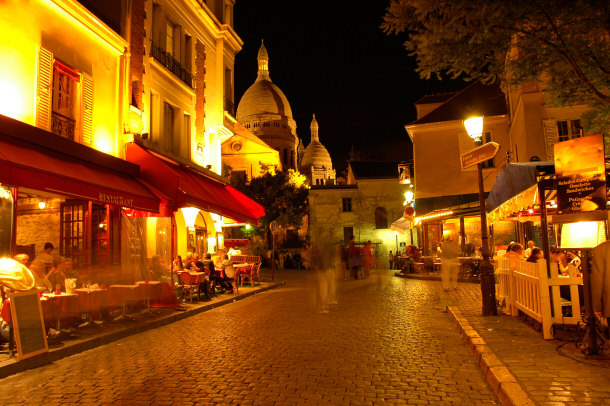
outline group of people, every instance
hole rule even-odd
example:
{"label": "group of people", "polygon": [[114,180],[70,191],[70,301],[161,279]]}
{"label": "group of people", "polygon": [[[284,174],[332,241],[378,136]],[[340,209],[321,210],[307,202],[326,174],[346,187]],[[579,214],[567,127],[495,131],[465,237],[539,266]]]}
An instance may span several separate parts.
{"label": "group of people", "polygon": [[286,250],[281,250],[278,252],[276,252],[275,259],[275,265],[277,269],[303,269],[304,265],[300,254],[297,252],[292,255]]}
{"label": "group of people", "polygon": [[80,276],[78,272],[72,268],[72,260],[61,256],[53,255],[54,247],[53,243],[47,242],[44,246],[43,251],[31,262],[28,254],[19,254],[15,255],[14,260],[22,264],[30,270],[34,278],[35,285],[39,290],[53,292],[58,290],[62,292],[66,290],[66,279],[70,279],[74,281],[74,286],[78,286],[80,282]]}
{"label": "group of people", "polygon": [[[199,292],[204,294],[206,300],[210,300],[212,295],[216,293],[227,293],[232,294],[234,291],[233,282],[235,275],[235,269],[232,262],[229,258],[229,254],[220,253],[214,262],[210,253],[206,253],[202,260],[197,253],[188,252],[184,260],[179,254],[174,258],[173,265],[173,274],[179,275],[183,272],[205,272],[206,276],[201,282],[199,286]],[[174,281],[174,286],[180,288],[182,281],[178,277],[178,281]]]}
{"label": "group of people", "polygon": [[395,256],[391,250],[389,251],[388,256],[390,270],[396,269],[401,271],[401,273],[411,273],[415,271],[415,263],[421,261],[421,252],[417,246],[413,245],[406,245],[403,250],[402,253]]}
{"label": "group of people", "polygon": [[[543,250],[535,246],[535,241],[529,240],[525,249],[521,244],[512,241],[507,248],[505,255],[505,257],[513,258],[535,263],[539,260],[544,258]],[[550,247],[550,260],[552,264],[556,264],[558,268],[558,272],[563,275],[567,274],[569,264],[573,265],[578,269],[581,264],[581,260],[577,253],[573,251],[564,251],[555,247]]]}

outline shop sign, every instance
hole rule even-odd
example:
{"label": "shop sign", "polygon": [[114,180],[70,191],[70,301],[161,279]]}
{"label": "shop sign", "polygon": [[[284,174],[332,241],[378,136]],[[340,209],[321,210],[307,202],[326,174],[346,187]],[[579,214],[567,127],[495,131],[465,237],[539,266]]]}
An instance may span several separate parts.
{"label": "shop sign", "polygon": [[463,169],[466,169],[472,166],[486,161],[495,157],[499,149],[500,145],[494,142],[490,142],[467,152],[461,155],[461,164]]}
{"label": "shop sign", "polygon": [[124,196],[116,195],[100,192],[98,195],[98,201],[103,203],[112,204],[125,207],[134,207],[133,199],[129,198],[125,198]]}
{"label": "shop sign", "polygon": [[606,206],[606,182],[603,137],[599,134],[557,143],[554,147],[555,167],[557,178],[557,209],[559,213],[586,212],[586,211],[605,210]]}

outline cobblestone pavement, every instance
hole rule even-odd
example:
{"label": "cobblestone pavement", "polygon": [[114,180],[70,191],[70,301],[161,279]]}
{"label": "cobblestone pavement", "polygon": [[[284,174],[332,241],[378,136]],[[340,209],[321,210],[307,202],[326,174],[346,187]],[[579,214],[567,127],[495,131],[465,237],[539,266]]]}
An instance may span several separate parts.
{"label": "cobblestone pavement", "polygon": [[390,271],[373,272],[369,280],[339,281],[339,301],[327,315],[316,312],[316,277],[308,271],[282,271],[276,273],[275,280],[286,280],[285,286],[149,331],[58,361],[54,364],[21,373],[0,381],[0,398],[3,404],[152,404],[156,405],[221,404],[328,404],[332,405],[361,404],[489,405],[498,404],[484,377],[444,310],[446,303],[477,293],[475,289],[461,287],[450,295],[441,292],[439,283],[395,278]]}

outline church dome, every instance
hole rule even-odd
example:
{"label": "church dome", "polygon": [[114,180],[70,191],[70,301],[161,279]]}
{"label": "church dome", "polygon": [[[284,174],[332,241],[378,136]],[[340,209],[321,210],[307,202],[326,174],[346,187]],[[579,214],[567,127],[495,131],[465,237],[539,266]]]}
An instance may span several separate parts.
{"label": "church dome", "polygon": [[258,75],[255,83],[248,88],[242,97],[237,107],[236,117],[239,122],[246,122],[253,116],[268,114],[275,114],[293,119],[292,111],[288,100],[279,87],[272,83],[269,73],[269,60],[267,51],[263,43],[258,53]]}
{"label": "church dome", "polygon": [[301,163],[301,168],[307,169],[312,167],[317,168],[323,167],[327,169],[332,169],[332,161],[330,155],[325,147],[320,143],[318,133],[319,126],[315,118],[315,113],[310,127],[311,131],[311,141],[304,151]]}

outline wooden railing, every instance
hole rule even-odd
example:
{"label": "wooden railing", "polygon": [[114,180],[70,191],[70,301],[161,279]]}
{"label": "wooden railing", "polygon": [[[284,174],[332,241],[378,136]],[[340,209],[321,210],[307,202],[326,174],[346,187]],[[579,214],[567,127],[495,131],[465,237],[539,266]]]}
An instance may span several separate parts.
{"label": "wooden railing", "polygon": [[[560,276],[556,263],[551,268],[551,277],[547,275],[546,260],[540,260],[536,263],[512,259],[499,259],[496,271],[498,282],[496,286],[496,298],[505,305],[505,313],[516,316],[521,312],[541,323],[544,339],[553,339],[553,325],[576,325],[581,319],[580,297],[578,287],[583,284],[582,276],[578,276],[578,270],[571,264],[568,269],[568,275]],[[570,300],[562,299],[560,286],[569,286],[570,294]]]}

